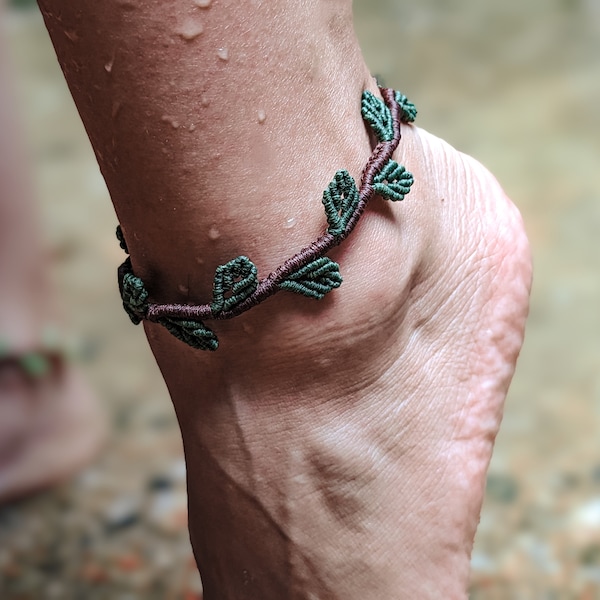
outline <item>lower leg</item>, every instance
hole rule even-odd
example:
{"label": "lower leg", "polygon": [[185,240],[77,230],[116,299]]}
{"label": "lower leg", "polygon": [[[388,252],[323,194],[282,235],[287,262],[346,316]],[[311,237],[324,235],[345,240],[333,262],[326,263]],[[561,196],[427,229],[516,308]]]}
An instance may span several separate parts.
{"label": "lower leg", "polygon": [[47,307],[49,286],[45,274],[46,261],[40,241],[40,234],[34,207],[32,186],[22,133],[17,122],[18,113],[13,95],[13,79],[8,62],[7,50],[2,29],[5,24],[2,0],[0,4],[0,130],[3,134],[0,138],[0,279],[2,286],[0,305],[0,344],[5,343],[20,351],[28,350],[39,344],[43,320],[47,326],[52,314]]}
{"label": "lower leg", "polygon": [[46,333],[55,320],[52,289],[46,276],[49,265],[42,247],[40,233],[36,220],[34,198],[22,134],[16,122],[19,115],[12,95],[13,89],[4,36],[3,2],[0,2],[0,150],[0,497],[0,503],[15,498],[62,480],[88,461],[96,452],[104,436],[104,423],[94,399],[79,375]]}
{"label": "lower leg", "polygon": [[[484,169],[424,132],[405,126],[396,159],[414,173],[416,184],[401,206],[375,201],[353,234],[333,255],[346,277],[342,288],[320,303],[282,293],[234,320],[214,325],[223,343],[214,355],[192,350],[152,323],[145,329],[170,391],[181,425],[188,467],[191,535],[207,598],[464,598],[470,551],[482,497],[485,474],[506,391],[522,339],[529,280],[528,252],[519,216]],[[39,0],[50,34],[112,195],[131,252],[134,269],[157,301],[204,303],[210,298],[214,268],[243,253],[267,273],[325,229],[320,197],[336,170],[345,167],[357,179],[372,149],[360,115],[360,96],[365,87],[376,93],[353,34],[350,1],[243,3],[215,0],[209,7],[151,2]]]}

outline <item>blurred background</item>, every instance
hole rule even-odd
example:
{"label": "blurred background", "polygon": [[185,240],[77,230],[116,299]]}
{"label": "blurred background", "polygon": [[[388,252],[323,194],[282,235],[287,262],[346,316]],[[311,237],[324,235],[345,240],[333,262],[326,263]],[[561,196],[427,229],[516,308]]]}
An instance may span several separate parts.
{"label": "blurred background", "polygon": [[[354,0],[357,32],[372,70],[388,85],[404,91],[420,108],[418,123],[491,168],[524,215],[534,254],[535,279],[527,337],[508,402],[488,480],[487,496],[473,553],[472,599],[600,599],[600,62],[600,0],[422,0],[411,4],[402,0]],[[115,271],[123,256],[114,238],[115,217],[92,152],[59,69],[37,9],[24,0],[13,2],[5,21],[17,90],[52,273],[69,324],[70,347],[107,411],[112,426],[110,442],[102,455],[72,481],[50,492],[0,507],[0,599],[197,599],[201,588],[186,536],[185,471],[176,421],[165,389],[140,329],[131,326],[119,303]]]}

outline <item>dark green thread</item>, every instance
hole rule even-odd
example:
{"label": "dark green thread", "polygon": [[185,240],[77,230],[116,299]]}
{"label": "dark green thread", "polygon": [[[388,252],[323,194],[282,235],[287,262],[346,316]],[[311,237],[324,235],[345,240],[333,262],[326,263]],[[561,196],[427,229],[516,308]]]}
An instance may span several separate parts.
{"label": "dark green thread", "polygon": [[128,248],[126,243],[122,229],[120,225],[118,225],[116,229],[116,236],[119,242],[120,247],[125,251],[125,253],[129,254]]}
{"label": "dark green thread", "polygon": [[125,274],[122,281],[122,295],[123,305],[132,322],[136,325],[140,323],[145,317],[148,307],[148,293],[141,279],[137,277],[130,271]]}
{"label": "dark green thread", "polygon": [[378,98],[369,91],[364,91],[361,106],[361,110],[363,118],[370,126],[380,141],[391,141],[394,136],[393,122],[390,110],[383,101]]}
{"label": "dark green thread", "polygon": [[48,376],[68,358],[69,351],[61,346],[59,334],[53,325],[45,325],[38,342],[38,349],[21,352],[13,350],[8,340],[0,336],[0,366],[9,364],[17,368],[29,381],[34,382]]}
{"label": "dark green thread", "polygon": [[50,373],[52,365],[49,357],[42,353],[38,352],[32,352],[23,355],[19,360],[19,364],[27,376],[35,379],[43,377]]}
{"label": "dark green thread", "polygon": [[[244,312],[280,290],[285,290],[319,300],[342,284],[342,277],[337,263],[324,255],[348,236],[356,225],[369,200],[376,194],[387,200],[400,201],[408,194],[413,183],[413,175],[391,158],[401,138],[400,123],[413,123],[417,112],[415,107],[402,93],[380,87],[383,101],[368,91],[363,92],[361,107],[364,120],[369,124],[379,141],[363,171],[360,188],[346,170],[339,170],[323,194],[323,202],[328,224],[327,232],[288,260],[270,275],[259,281],[256,266],[246,256],[240,256],[217,268],[213,279],[213,298],[210,304],[197,305],[185,304],[158,304],[149,302],[149,295],[141,279],[134,275],[129,257],[119,268],[119,284],[125,309],[135,325],[144,319],[161,324],[173,335],[193,348],[214,351],[219,347],[217,336],[203,324],[205,319],[228,319]],[[120,225],[116,233],[122,248],[128,253],[127,245]]]}
{"label": "dark green thread", "polygon": [[341,170],[336,173],[335,177],[324,192],[322,201],[324,206],[329,226],[328,233],[336,237],[343,234],[360,201],[359,193],[354,180],[347,171]]}
{"label": "dark green thread", "polygon": [[418,112],[415,105],[409,101],[407,97],[400,92],[396,90],[395,95],[396,101],[400,107],[402,115],[401,120],[404,123],[413,123],[415,120]]}
{"label": "dark green thread", "polygon": [[[149,305],[148,300],[149,295],[142,280],[133,274],[129,257],[121,266],[123,274],[121,281],[121,295],[124,308],[133,323],[137,325],[146,317]],[[214,351],[218,348],[218,340],[215,334],[200,321],[189,320],[166,317],[157,321],[179,340],[196,349]],[[117,238],[122,233],[120,227],[117,227]]]}
{"label": "dark green thread", "polygon": [[327,257],[321,257],[312,262],[290,275],[288,279],[279,284],[279,288],[289,291],[320,300],[328,293],[341,285],[343,280],[339,270],[339,265]]}
{"label": "dark green thread", "polygon": [[201,350],[216,351],[219,345],[217,336],[200,321],[187,320],[171,318],[163,318],[157,322],[165,327],[175,337],[193,348]]}
{"label": "dark green thread", "polygon": [[235,306],[253,294],[258,286],[258,274],[257,269],[253,262],[248,258],[244,256],[240,256],[226,264],[218,267],[215,272],[213,287],[213,301],[211,304],[211,311],[215,314],[230,310]]}
{"label": "dark green thread", "polygon": [[374,177],[373,187],[379,195],[388,200],[395,201],[400,201],[404,199],[405,195],[409,193],[414,180],[412,174],[406,170],[404,166],[400,165],[393,160],[390,160],[381,172]]}

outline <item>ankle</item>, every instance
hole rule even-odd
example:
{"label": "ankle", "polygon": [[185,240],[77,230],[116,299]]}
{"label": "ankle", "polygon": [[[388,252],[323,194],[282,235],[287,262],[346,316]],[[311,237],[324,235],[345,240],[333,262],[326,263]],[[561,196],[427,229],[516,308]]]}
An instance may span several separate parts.
{"label": "ankle", "polygon": [[448,489],[445,483],[464,480],[451,469],[443,452],[417,431],[409,431],[414,411],[404,411],[400,428],[398,412],[408,399],[396,404],[400,389],[387,389],[383,395],[377,387],[337,398],[326,398],[313,388],[313,400],[301,394],[280,399],[266,391],[259,397],[212,398],[193,421],[185,417],[183,431],[189,477],[190,527],[195,553],[204,583],[206,600],[243,597],[270,600],[282,598],[341,598],[352,600],[410,597],[434,598],[441,589],[447,598],[462,598],[468,577],[470,542],[451,548],[435,541],[463,539],[462,524],[452,519],[468,509],[456,510],[455,501],[460,503],[465,491],[459,490],[440,500],[439,489]]}

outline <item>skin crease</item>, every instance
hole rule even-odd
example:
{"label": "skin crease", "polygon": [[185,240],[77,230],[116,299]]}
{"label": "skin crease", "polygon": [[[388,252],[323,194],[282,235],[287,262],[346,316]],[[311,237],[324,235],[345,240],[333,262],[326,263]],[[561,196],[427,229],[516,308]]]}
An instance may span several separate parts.
{"label": "skin crease", "polygon": [[[469,558],[482,500],[485,475],[523,335],[531,273],[528,247],[519,214],[490,174],[477,163],[419,128],[405,126],[396,159],[415,175],[415,185],[404,203],[394,204],[375,198],[354,233],[329,256],[340,263],[344,284],[321,302],[282,293],[234,320],[213,324],[222,345],[216,353],[203,353],[184,346],[158,325],[145,324],[150,344],[167,383],[181,427],[188,468],[190,533],[207,600],[466,598]],[[346,168],[357,179],[373,148],[359,111],[362,90],[378,91],[364,63],[352,27],[351,3],[345,0],[257,1],[214,0],[209,9],[149,0],[80,1],[40,0],[40,6],[65,75],[95,150],[131,251],[134,269],[157,300],[204,302],[210,297],[214,268],[241,254],[249,255],[263,276],[321,233],[326,226],[320,196],[338,168]],[[202,22],[203,32],[189,40],[179,34]]]}

